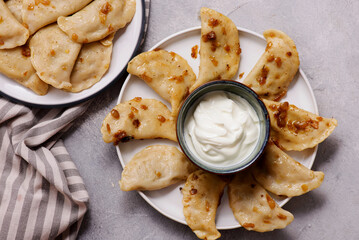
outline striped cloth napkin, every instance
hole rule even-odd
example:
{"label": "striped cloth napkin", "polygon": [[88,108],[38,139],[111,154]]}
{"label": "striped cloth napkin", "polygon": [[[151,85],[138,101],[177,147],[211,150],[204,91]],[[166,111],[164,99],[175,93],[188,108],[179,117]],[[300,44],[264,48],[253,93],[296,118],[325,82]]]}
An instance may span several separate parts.
{"label": "striped cloth napkin", "polygon": [[52,110],[30,108],[10,102],[0,97],[0,239],[54,239],[57,235],[61,239],[75,239],[82,221],[83,217],[87,210],[87,204],[89,197],[75,164],[73,163],[60,138],[63,133],[70,128],[74,120],[84,113],[90,102],[81,104],[75,107],[66,109],[50,109]]}
{"label": "striped cloth napkin", "polygon": [[[0,239],[76,239],[78,232],[87,209],[87,204],[89,200],[89,196],[82,179],[76,167],[68,153],[61,139],[62,134],[68,130],[76,119],[86,111],[91,101],[86,102],[71,108],[43,109],[32,108],[13,103],[0,97]],[[150,0],[142,0],[145,4],[145,14],[146,20],[144,32],[146,32],[148,23]]]}

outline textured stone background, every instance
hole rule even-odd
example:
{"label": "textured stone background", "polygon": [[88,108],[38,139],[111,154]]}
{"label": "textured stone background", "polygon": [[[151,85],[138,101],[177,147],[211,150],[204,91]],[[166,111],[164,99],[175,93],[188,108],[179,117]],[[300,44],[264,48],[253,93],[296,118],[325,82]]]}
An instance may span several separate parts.
{"label": "textured stone background", "polygon": [[[285,229],[263,234],[239,229],[221,231],[223,239],[357,239],[359,235],[358,219],[359,215],[359,139],[359,131],[356,125],[359,118],[359,81],[355,78],[359,77],[359,0],[327,0],[323,1],[303,0],[290,1],[270,0],[248,0],[206,1],[184,0],[179,1],[169,0],[152,0],[151,13],[147,38],[143,50],[145,51],[162,39],[180,30],[200,25],[198,14],[201,6],[210,7],[230,17],[237,25],[260,33],[269,28],[276,28],[284,31],[295,40],[300,55],[301,67],[307,75],[318,103],[320,114],[327,117],[335,117],[340,125],[331,136],[320,146],[313,168],[325,172],[325,180],[320,188],[303,196],[293,199],[283,207],[293,213],[296,219]],[[85,115],[77,121],[74,127],[65,137],[65,143],[84,180],[90,195],[90,209],[85,218],[78,239],[197,239],[188,227],[168,219],[149,206],[136,192],[125,193],[120,191],[117,183],[122,170],[113,145],[103,143],[99,129],[103,118],[115,104],[124,78],[123,76],[115,86],[97,97]]]}

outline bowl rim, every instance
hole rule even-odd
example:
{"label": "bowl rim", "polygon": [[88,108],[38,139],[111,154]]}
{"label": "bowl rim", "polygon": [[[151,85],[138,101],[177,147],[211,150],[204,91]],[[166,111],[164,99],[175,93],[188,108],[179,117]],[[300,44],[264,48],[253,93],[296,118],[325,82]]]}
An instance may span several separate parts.
{"label": "bowl rim", "polygon": [[[265,105],[261,99],[255,91],[249,87],[244,84],[234,80],[226,80],[217,80],[211,81],[202,85],[198,87],[189,94],[182,103],[176,119],[176,135],[178,144],[185,155],[189,160],[199,168],[203,170],[214,174],[221,175],[225,175],[234,174],[241,171],[245,170],[261,157],[267,144],[269,140],[270,126],[270,117],[267,109]],[[232,169],[223,170],[210,168],[211,167],[204,168],[204,166],[199,164],[188,155],[182,145],[187,145],[182,141],[180,140],[179,133],[179,126],[181,121],[179,121],[180,114],[183,110],[183,106],[199,92],[206,88],[207,88],[213,85],[230,85],[244,89],[252,95],[256,99],[260,106],[263,111],[265,127],[265,133],[264,140],[260,148],[254,157],[249,161],[246,164],[238,166]],[[221,91],[230,92],[226,90],[218,90],[216,89],[205,93],[200,96],[201,97],[211,92],[217,91]],[[184,125],[186,117],[183,115],[183,125]],[[238,95],[246,100],[248,100],[242,96]],[[189,110],[191,106],[187,109]],[[229,93],[236,94],[231,92]],[[258,113],[257,111],[254,112]]]}

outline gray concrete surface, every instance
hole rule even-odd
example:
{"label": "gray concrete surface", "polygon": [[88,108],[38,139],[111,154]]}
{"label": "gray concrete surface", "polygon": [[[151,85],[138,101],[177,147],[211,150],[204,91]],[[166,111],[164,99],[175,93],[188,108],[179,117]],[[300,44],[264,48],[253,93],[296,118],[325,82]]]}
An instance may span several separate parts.
{"label": "gray concrete surface", "polygon": [[[296,219],[285,229],[267,233],[257,233],[238,229],[221,231],[223,239],[359,239],[359,175],[359,133],[357,123],[359,116],[359,83],[357,79],[359,75],[359,0],[328,0],[324,1],[302,0],[291,1],[269,0],[252,0],[204,1],[184,0],[180,1],[168,0],[152,0],[151,14],[147,39],[144,46],[144,51],[165,37],[180,30],[199,25],[198,13],[201,6],[207,6],[228,15],[238,26],[247,28],[260,33],[269,28],[281,29],[295,39],[301,60],[301,67],[307,75],[316,97],[321,115],[338,119],[339,125],[333,134],[320,146],[313,168],[324,172],[326,176],[322,186],[314,191],[291,200],[284,208],[292,212]],[[84,179],[90,196],[90,206],[79,234],[79,239],[197,239],[188,227],[168,219],[149,206],[136,192],[122,192],[117,185],[122,169],[113,146],[102,141],[100,131],[101,122],[110,109],[115,105],[124,77],[115,86],[96,98],[85,115],[78,119],[71,131],[64,136],[66,146]]]}

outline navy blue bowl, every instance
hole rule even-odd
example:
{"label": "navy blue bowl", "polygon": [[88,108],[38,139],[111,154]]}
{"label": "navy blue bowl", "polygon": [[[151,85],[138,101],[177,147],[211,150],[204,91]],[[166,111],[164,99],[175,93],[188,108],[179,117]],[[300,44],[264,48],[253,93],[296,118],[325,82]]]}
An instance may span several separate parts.
{"label": "navy blue bowl", "polygon": [[[185,100],[179,112],[177,120],[177,137],[179,145],[186,156],[196,165],[200,168],[209,172],[217,174],[230,174],[238,172],[247,168],[260,157],[269,139],[270,123],[269,115],[264,104],[253,90],[241,83],[230,80],[220,80],[218,81],[213,81],[203,85],[194,90]],[[213,164],[206,165],[200,160],[198,155],[193,152],[189,146],[185,137],[185,124],[188,114],[191,115],[201,99],[208,93],[213,92],[214,91],[224,91],[241,97],[248,101],[248,102],[253,108],[257,114],[259,120],[260,126],[259,140],[251,154],[245,159],[236,164],[228,166],[213,166]]]}

